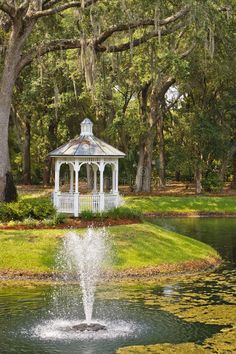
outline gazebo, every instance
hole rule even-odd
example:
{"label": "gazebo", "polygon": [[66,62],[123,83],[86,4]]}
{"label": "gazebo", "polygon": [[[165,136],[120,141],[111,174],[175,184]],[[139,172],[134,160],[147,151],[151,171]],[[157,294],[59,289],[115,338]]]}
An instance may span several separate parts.
{"label": "gazebo", "polygon": [[[76,218],[82,211],[88,210],[95,212],[102,212],[116,207],[120,204],[120,200],[118,188],[118,164],[119,158],[123,158],[125,154],[110,145],[99,139],[93,135],[93,123],[87,118],[81,122],[81,135],[73,139],[48,154],[55,159],[55,189],[53,195],[53,203],[58,212],[73,214]],[[80,194],[79,189],[79,176],[81,167],[87,164],[92,167],[93,175],[93,189],[91,193],[87,194]],[[70,177],[69,192],[62,192],[60,188],[60,169],[63,164],[69,165]],[[109,193],[104,193],[104,170],[106,165],[110,165],[112,172],[112,187]],[[99,176],[99,190],[97,187],[98,181]]]}

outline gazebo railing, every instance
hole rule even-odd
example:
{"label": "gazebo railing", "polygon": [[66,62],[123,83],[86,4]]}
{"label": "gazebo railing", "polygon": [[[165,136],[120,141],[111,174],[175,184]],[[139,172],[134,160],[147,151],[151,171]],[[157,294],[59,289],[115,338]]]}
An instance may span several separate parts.
{"label": "gazebo railing", "polygon": [[89,194],[87,195],[79,195],[79,213],[80,213],[87,210],[95,213],[100,211],[100,198],[99,194]]}
{"label": "gazebo railing", "polygon": [[62,213],[74,213],[74,195],[70,193],[65,193],[59,194],[59,193],[53,197],[56,198],[56,202],[55,204],[58,211]]}
{"label": "gazebo railing", "polygon": [[[93,194],[83,194],[85,195],[79,194],[78,197],[78,212],[79,214],[84,211],[91,211],[95,213],[101,211],[101,196],[98,192]],[[75,197],[74,193],[63,193],[54,193],[54,204],[58,212],[74,214],[75,208]],[[104,193],[103,197],[104,199],[104,206],[103,210],[107,211],[108,210],[117,207],[119,204],[119,195],[110,193]]]}
{"label": "gazebo railing", "polygon": [[118,195],[116,194],[112,194],[108,193],[110,194],[105,193],[104,196],[104,208],[105,210],[109,210],[114,208],[118,206]]}

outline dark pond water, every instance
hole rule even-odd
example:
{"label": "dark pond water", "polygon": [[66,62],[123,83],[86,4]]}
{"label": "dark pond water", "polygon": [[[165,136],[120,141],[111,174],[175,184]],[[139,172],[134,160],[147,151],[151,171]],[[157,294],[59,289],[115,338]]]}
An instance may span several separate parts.
{"label": "dark pond water", "polygon": [[65,326],[81,322],[84,317],[80,290],[75,285],[12,287],[0,288],[0,353],[7,354],[13,353],[18,354],[23,353],[38,354],[42,353],[81,354],[101,354],[115,353],[119,347],[142,344],[194,342],[200,344],[205,340],[220,332],[228,325],[203,323],[196,321],[189,322],[163,308],[160,303],[160,299],[168,300],[172,303],[181,304],[184,300],[184,294],[192,295],[193,306],[202,306],[202,294],[206,298],[207,304],[227,304],[227,299],[221,294],[232,296],[232,279],[235,275],[234,271],[236,242],[236,220],[232,219],[167,219],[155,221],[160,225],[199,239],[212,245],[218,250],[226,261],[222,267],[216,271],[216,278],[210,279],[204,275],[200,279],[195,279],[191,281],[169,281],[165,284],[135,284],[112,285],[108,287],[101,286],[98,290],[94,313],[94,318],[107,326],[108,330],[99,332],[95,334],[67,332],[61,329]]}

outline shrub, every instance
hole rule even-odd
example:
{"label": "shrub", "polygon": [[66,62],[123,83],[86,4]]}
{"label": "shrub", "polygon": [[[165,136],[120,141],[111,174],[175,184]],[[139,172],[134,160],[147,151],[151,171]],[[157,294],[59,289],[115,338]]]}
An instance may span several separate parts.
{"label": "shrub", "polygon": [[56,211],[52,203],[49,199],[43,198],[45,199],[40,198],[42,199],[35,199],[31,201],[30,201],[32,208],[32,217],[34,217],[36,219],[41,220],[54,216],[56,213]]}
{"label": "shrub", "polygon": [[66,217],[63,213],[56,213],[53,218],[53,219],[55,223],[55,225],[61,224],[65,223]]}
{"label": "shrub", "polygon": [[80,218],[86,220],[93,220],[96,216],[97,215],[93,213],[93,212],[89,210],[85,210],[80,213]]}
{"label": "shrub", "polygon": [[98,219],[101,220],[109,218],[116,219],[141,219],[142,215],[141,213],[135,210],[125,207],[119,207],[110,210],[99,213],[94,213],[91,211],[83,211],[80,215],[81,219],[88,220]]}
{"label": "shrub", "polygon": [[[27,226],[36,226],[40,224],[39,220],[36,220],[30,217],[29,217],[25,219],[24,218],[23,224]],[[8,224],[9,226],[9,223]]]}
{"label": "shrub", "polygon": [[7,203],[1,202],[0,205],[0,221],[2,222],[6,222],[11,220],[11,210],[9,208]]}
{"label": "shrub", "polygon": [[223,182],[219,175],[217,173],[211,172],[205,177],[202,183],[202,185],[205,191],[210,192],[218,192],[222,190],[223,188]]}
{"label": "shrub", "polygon": [[0,222],[7,222],[13,220],[17,220],[22,221],[29,218],[31,219],[44,220],[42,219],[53,217],[56,213],[56,211],[52,204],[50,200],[46,198],[42,198],[38,199],[34,199],[24,200],[24,199],[17,202],[9,203],[0,203]]}

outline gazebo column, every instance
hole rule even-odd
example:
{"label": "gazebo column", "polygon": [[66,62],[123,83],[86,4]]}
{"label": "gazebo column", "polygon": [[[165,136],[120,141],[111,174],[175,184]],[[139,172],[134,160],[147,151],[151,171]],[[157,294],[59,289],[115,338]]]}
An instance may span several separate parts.
{"label": "gazebo column", "polygon": [[98,166],[96,165],[92,165],[93,170],[94,174],[93,183],[93,193],[97,193],[97,174]]}
{"label": "gazebo column", "polygon": [[77,217],[78,217],[79,213],[79,171],[80,167],[78,161],[76,161],[75,164],[75,184],[74,201],[74,216]]}
{"label": "gazebo column", "polygon": [[60,192],[60,164],[58,160],[56,158],[55,165],[55,186],[54,199],[53,197],[54,201],[54,205],[56,208],[57,209],[59,208],[59,204],[58,195]]}
{"label": "gazebo column", "polygon": [[115,193],[118,194],[118,159],[115,165]]}
{"label": "gazebo column", "polygon": [[117,207],[119,203],[119,199],[118,184],[118,161],[116,161],[116,163],[111,166],[113,166],[112,171],[112,192],[115,196],[115,207]]}
{"label": "gazebo column", "polygon": [[74,189],[74,170],[73,165],[70,164],[69,167],[70,165],[70,188],[69,192],[72,193],[73,193]]}
{"label": "gazebo column", "polygon": [[101,159],[99,168],[100,174],[100,190],[99,194],[100,200],[100,212],[104,211],[105,203],[104,193],[103,188],[103,176],[105,165],[104,166],[104,161],[102,160]]}

